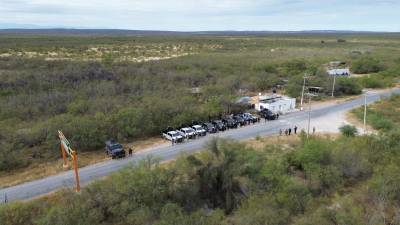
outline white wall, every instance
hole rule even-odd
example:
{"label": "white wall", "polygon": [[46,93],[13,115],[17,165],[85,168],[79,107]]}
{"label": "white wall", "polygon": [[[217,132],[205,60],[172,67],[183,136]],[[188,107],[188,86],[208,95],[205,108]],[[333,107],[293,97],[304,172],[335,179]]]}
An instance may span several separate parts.
{"label": "white wall", "polygon": [[284,114],[294,110],[296,106],[296,99],[286,98],[288,99],[282,99],[278,101],[271,103],[257,103],[255,106],[256,110],[260,111],[264,108],[266,108],[275,113],[279,113]]}

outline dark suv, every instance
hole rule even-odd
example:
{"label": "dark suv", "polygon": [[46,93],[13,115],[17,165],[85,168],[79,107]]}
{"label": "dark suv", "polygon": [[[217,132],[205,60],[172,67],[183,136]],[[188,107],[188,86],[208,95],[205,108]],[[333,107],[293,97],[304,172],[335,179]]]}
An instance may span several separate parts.
{"label": "dark suv", "polygon": [[212,123],[218,130],[219,131],[225,131],[227,129],[226,126],[222,121],[223,120],[216,120],[212,121]]}
{"label": "dark suv", "polygon": [[260,115],[264,118],[268,120],[273,120],[278,119],[279,115],[278,115],[267,109],[264,109],[264,110],[260,112]]}
{"label": "dark suv", "polygon": [[124,158],[126,153],[125,154],[125,149],[124,151],[123,146],[114,140],[109,140],[105,142],[105,148],[106,154],[112,157],[112,159],[119,158]]}
{"label": "dark suv", "polygon": [[240,114],[238,115],[233,116],[233,119],[239,124],[241,125],[239,126],[243,126],[247,124],[247,122],[243,119],[241,115]]}
{"label": "dark suv", "polygon": [[222,120],[226,126],[226,127],[230,129],[233,128],[237,128],[238,126],[237,122],[233,119],[231,118],[226,118]]}
{"label": "dark suv", "polygon": [[217,132],[217,128],[213,125],[215,124],[209,123],[203,123],[202,126],[208,133],[215,133]]}
{"label": "dark suv", "polygon": [[246,121],[254,123],[259,122],[259,118],[249,113],[245,113],[243,114],[242,115],[242,119],[243,117]]}

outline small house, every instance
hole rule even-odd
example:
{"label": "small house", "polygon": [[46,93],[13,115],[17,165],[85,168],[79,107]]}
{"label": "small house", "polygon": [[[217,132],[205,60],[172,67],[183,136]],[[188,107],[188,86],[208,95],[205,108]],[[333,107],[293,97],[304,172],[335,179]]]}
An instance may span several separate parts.
{"label": "small house", "polygon": [[330,76],[350,76],[350,70],[347,68],[343,69],[332,69],[327,71],[327,72],[329,75]]}
{"label": "small house", "polygon": [[255,105],[255,109],[258,111],[262,111],[263,109],[267,109],[273,112],[274,113],[284,114],[292,111],[295,110],[296,104],[296,99],[294,98],[289,98],[291,97],[275,94],[271,94],[273,95],[263,95],[265,96],[260,95],[258,96],[258,100]]}

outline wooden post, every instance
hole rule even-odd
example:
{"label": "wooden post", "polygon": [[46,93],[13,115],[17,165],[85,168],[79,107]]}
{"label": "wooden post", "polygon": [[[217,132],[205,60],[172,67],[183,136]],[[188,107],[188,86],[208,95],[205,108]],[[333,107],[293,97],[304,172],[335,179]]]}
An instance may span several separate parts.
{"label": "wooden post", "polygon": [[76,151],[73,151],[72,155],[73,155],[74,170],[75,174],[76,182],[76,192],[80,192],[80,183],[78,171],[78,161],[77,163],[78,159],[77,156]]}
{"label": "wooden post", "polygon": [[61,155],[62,153],[63,161],[63,168],[67,168],[68,166],[68,161],[67,159],[65,150],[62,143],[60,143]]}

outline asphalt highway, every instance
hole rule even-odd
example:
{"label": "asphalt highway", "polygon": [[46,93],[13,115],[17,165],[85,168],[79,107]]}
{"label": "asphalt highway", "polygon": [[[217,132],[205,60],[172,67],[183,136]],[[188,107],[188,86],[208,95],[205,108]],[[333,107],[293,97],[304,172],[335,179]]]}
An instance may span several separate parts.
{"label": "asphalt highway", "polygon": [[[243,140],[253,138],[257,136],[263,136],[277,134],[280,129],[285,129],[295,125],[306,130],[308,115],[308,111],[299,111],[280,116],[279,120],[265,122],[263,121],[257,124],[242,127],[237,129],[233,129],[193,140],[188,141],[179,145],[162,146],[134,154],[134,156],[118,160],[111,160],[78,169],[82,186],[86,184],[109,175],[125,167],[132,165],[145,158],[150,156],[154,156],[163,161],[174,159],[182,154],[191,153],[204,149],[205,144],[213,137],[218,137],[239,140]],[[63,188],[72,188],[75,184],[73,171],[71,170],[56,175],[6,188],[0,190],[0,203],[4,202],[6,195],[9,202],[17,200],[27,200],[56,191]],[[313,108],[311,112],[311,118],[321,120],[325,117],[344,112],[360,106],[364,104],[364,97],[362,96],[355,99],[339,103],[333,103]],[[400,94],[399,88],[381,93],[372,92],[367,94],[367,103],[371,103],[394,93]]]}

